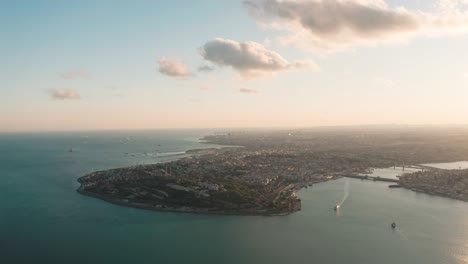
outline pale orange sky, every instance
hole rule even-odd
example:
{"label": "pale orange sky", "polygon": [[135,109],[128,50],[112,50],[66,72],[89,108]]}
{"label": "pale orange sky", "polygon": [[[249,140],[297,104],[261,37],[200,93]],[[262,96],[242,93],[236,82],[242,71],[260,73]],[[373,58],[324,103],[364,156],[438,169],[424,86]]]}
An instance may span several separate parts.
{"label": "pale orange sky", "polygon": [[[106,9],[106,17],[100,16],[103,6],[92,4],[83,10],[77,2],[59,6],[51,2],[46,9],[37,4],[22,12],[15,13],[15,2],[0,11],[11,16],[0,16],[3,34],[10,37],[1,47],[0,78],[0,131],[31,131],[163,128],[304,127],[336,125],[391,124],[468,124],[468,14],[466,1],[347,0],[361,7],[362,16],[379,17],[378,23],[366,24],[358,17],[334,15],[328,28],[322,28],[320,23],[298,23],[305,16],[311,21],[320,21],[326,14],[313,12],[322,2],[299,1],[286,6],[279,2],[252,1],[255,5],[244,4],[240,1],[202,1],[186,4],[184,11],[177,8],[177,2],[156,2],[132,7],[133,14],[126,12],[130,3],[120,3]],[[288,20],[264,6],[274,2],[299,20]],[[336,13],[347,13],[348,5],[336,3]],[[41,10],[49,10],[45,17]],[[308,8],[310,12],[297,12]]]}

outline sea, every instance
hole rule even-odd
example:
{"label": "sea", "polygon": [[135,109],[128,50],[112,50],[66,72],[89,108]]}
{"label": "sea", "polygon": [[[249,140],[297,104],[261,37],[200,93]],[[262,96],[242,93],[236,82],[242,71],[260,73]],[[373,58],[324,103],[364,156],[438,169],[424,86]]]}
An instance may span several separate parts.
{"label": "sea", "polygon": [[[297,193],[302,200],[302,211],[286,216],[214,216],[157,212],[120,206],[78,194],[78,178],[93,171],[138,164],[156,163],[185,157],[188,149],[214,147],[199,140],[202,136],[216,132],[212,130],[148,130],[144,131],[120,131],[0,134],[0,263],[245,263],[250,264],[299,263],[392,264],[396,263],[427,264],[468,263],[468,203],[414,192],[408,190],[388,188],[388,183],[351,179],[342,179],[316,184]],[[338,203],[342,204],[338,212],[332,209]],[[394,230],[390,226],[393,221],[397,226]]]}

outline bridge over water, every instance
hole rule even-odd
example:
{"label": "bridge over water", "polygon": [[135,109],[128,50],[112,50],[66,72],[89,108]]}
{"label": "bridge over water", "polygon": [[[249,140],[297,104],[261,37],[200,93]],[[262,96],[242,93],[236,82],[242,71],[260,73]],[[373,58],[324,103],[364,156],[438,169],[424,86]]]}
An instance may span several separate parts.
{"label": "bridge over water", "polygon": [[357,175],[347,175],[343,176],[343,177],[359,179],[364,180],[368,180],[379,181],[388,182],[399,183],[399,179],[389,178],[382,177],[378,176]]}

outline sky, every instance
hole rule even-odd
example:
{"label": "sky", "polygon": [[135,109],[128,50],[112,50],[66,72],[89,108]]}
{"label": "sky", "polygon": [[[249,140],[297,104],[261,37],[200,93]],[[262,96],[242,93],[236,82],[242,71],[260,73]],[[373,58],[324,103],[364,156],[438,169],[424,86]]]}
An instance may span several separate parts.
{"label": "sky", "polygon": [[248,1],[228,0],[120,1],[116,0],[52,1],[0,1],[0,131],[34,131],[174,128],[293,127],[384,124],[468,124],[468,0],[252,0]]}

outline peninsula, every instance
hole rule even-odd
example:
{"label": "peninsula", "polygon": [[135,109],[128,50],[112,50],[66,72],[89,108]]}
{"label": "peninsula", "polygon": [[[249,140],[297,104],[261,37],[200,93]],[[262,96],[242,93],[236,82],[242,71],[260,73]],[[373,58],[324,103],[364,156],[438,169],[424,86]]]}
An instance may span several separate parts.
{"label": "peninsula", "polygon": [[[239,131],[207,136],[203,140],[207,142],[223,145],[240,146],[215,149],[199,149],[186,151],[193,156],[165,163],[142,165],[94,172],[79,178],[80,186],[77,192],[117,204],[153,210],[191,213],[253,215],[286,215],[301,209],[301,202],[296,195],[297,191],[317,183],[351,175],[357,175],[368,172],[372,168],[380,168],[439,162],[445,162],[468,159],[468,144],[467,129],[456,129],[446,130],[438,129],[408,130],[404,128],[394,129],[331,129],[267,131]],[[441,173],[436,170],[401,176],[400,184],[405,188],[458,199],[467,200],[467,171]]]}
{"label": "peninsula", "polygon": [[468,201],[468,169],[460,170],[431,169],[404,175],[400,179],[400,185],[411,190],[425,193],[464,201]]}

